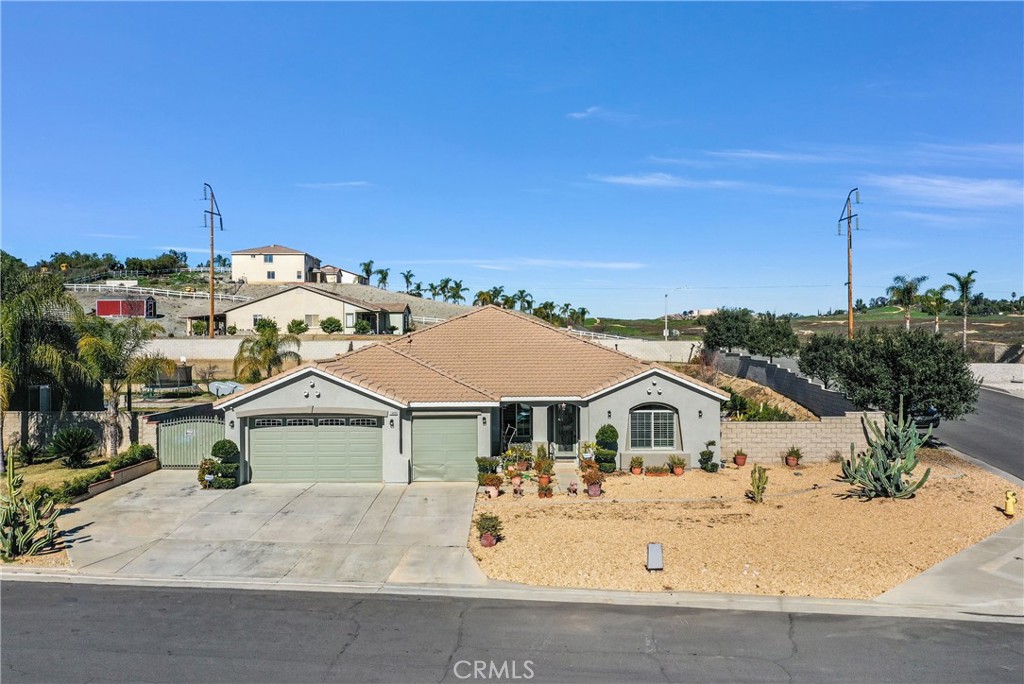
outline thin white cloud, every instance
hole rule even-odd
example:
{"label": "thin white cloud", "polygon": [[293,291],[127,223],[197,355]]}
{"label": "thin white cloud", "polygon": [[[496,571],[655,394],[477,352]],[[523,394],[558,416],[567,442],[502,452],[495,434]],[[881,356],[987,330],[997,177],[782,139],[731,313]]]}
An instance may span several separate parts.
{"label": "thin white cloud", "polygon": [[639,187],[666,188],[713,189],[726,189],[746,187],[746,183],[726,180],[705,180],[697,181],[662,172],[653,172],[640,174],[603,176],[591,175],[590,178],[603,183]]}
{"label": "thin white cloud", "polygon": [[948,176],[894,175],[871,175],[866,178],[867,182],[895,195],[901,200],[909,203],[949,208],[992,208],[1018,206],[1024,203],[1024,186],[1019,181],[1004,179],[978,179]]}
{"label": "thin white cloud", "polygon": [[735,150],[709,151],[705,153],[709,156],[732,159],[756,161],[771,161],[813,163],[832,161],[832,158],[818,154],[764,150],[739,149]]}
{"label": "thin white cloud", "polygon": [[714,164],[706,160],[700,160],[678,157],[668,157],[657,155],[648,155],[647,162],[670,165],[677,165],[701,168],[706,168]]}
{"label": "thin white cloud", "polygon": [[210,250],[209,247],[192,247],[170,246],[164,245],[162,246],[153,246],[152,249],[169,250],[173,250],[179,252],[208,254]]}
{"label": "thin white cloud", "polygon": [[358,180],[360,181],[346,181],[330,182],[308,183],[295,183],[295,187],[306,189],[356,189],[373,187],[373,184],[367,181]]}
{"label": "thin white cloud", "polygon": [[636,120],[638,115],[612,111],[599,106],[591,106],[582,111],[566,114],[567,118],[575,120],[584,120],[588,119],[597,120],[601,120],[616,123],[624,123]]}
{"label": "thin white cloud", "polygon": [[488,270],[520,270],[524,268],[585,269],[633,270],[645,268],[646,264],[637,262],[621,261],[578,260],[560,259],[543,259],[524,257],[509,257],[511,258],[486,260],[462,258],[440,259],[401,259],[401,262],[411,265],[468,265]]}
{"label": "thin white cloud", "polygon": [[516,269],[510,266],[506,266],[493,264],[486,264],[478,263],[474,265],[480,269],[486,270],[501,271],[515,271]]}
{"label": "thin white cloud", "polygon": [[106,233],[87,233],[86,236],[91,237],[105,239],[138,239],[139,235],[129,235]]}

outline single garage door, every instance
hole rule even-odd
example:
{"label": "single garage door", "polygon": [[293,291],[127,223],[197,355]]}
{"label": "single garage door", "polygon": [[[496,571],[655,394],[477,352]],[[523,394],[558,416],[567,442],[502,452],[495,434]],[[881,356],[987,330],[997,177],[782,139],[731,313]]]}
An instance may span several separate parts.
{"label": "single garage door", "polygon": [[372,417],[279,417],[254,418],[249,425],[249,459],[253,482],[382,482],[382,438],[381,419]]}
{"label": "single garage door", "polygon": [[414,418],[413,423],[413,446],[412,455],[413,479],[421,481],[476,481],[477,469],[475,459],[478,453],[478,431],[476,417],[461,417],[459,418]]}

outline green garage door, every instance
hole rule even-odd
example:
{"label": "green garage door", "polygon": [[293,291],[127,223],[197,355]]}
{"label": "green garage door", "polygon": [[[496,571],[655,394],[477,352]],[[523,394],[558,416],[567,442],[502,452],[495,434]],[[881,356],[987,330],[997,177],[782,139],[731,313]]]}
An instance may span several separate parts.
{"label": "green garage door", "polygon": [[382,439],[381,418],[353,417],[309,418],[268,417],[251,419],[249,434],[249,458],[252,482],[382,482]]}
{"label": "green garage door", "polygon": [[412,458],[413,480],[426,481],[476,481],[477,469],[475,459],[478,453],[478,431],[476,418],[471,417],[460,418],[414,418],[413,423],[413,441]]}

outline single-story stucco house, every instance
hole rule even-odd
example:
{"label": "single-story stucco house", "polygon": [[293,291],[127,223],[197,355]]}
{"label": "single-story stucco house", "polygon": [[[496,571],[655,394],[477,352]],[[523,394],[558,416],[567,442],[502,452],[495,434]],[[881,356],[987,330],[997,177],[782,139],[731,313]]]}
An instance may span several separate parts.
{"label": "single-story stucco house", "polygon": [[411,308],[405,303],[369,303],[307,285],[295,285],[257,299],[232,306],[224,310],[226,327],[234,326],[238,331],[253,330],[257,320],[268,318],[276,321],[280,329],[284,330],[289,322],[296,319],[303,321],[313,333],[320,332],[320,322],[329,317],[337,318],[342,324],[344,334],[354,334],[356,325],[360,321],[367,321],[372,333],[381,334],[393,332],[400,336],[412,328]]}
{"label": "single-story stucco house", "polygon": [[692,465],[707,440],[720,441],[720,406],[729,396],[714,387],[669,369],[573,336],[530,316],[489,305],[424,329],[327,360],[308,363],[272,377],[215,404],[224,411],[226,435],[242,449],[243,481],[275,482],[348,482],[475,481],[476,457],[500,454],[510,442],[552,445],[556,457],[574,457],[579,441],[593,441],[598,427],[609,423],[618,429],[620,458],[628,465],[629,458],[639,454],[649,463],[661,463],[671,454],[682,454]]}

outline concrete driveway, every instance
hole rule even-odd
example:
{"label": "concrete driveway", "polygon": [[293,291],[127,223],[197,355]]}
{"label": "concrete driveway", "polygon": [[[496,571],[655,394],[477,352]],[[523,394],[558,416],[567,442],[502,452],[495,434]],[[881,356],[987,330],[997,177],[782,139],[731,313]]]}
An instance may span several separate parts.
{"label": "concrete driveway", "polygon": [[161,470],[78,504],[59,518],[73,566],[82,573],[131,577],[209,580],[246,579],[295,583],[486,584],[486,578],[466,548],[476,490],[473,483],[417,483],[410,485],[355,484],[252,484],[233,490],[200,490],[193,471]]}

